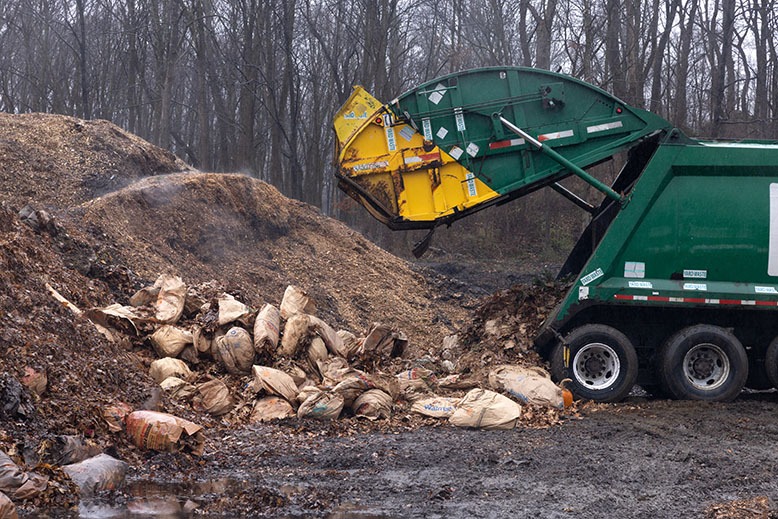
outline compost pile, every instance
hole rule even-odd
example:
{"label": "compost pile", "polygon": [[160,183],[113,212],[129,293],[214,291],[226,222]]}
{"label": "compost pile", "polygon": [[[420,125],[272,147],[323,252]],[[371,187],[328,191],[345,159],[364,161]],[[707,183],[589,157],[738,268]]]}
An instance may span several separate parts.
{"label": "compost pile", "polygon": [[457,356],[464,369],[475,370],[479,367],[508,362],[517,362],[522,364],[540,366],[543,362],[532,348],[532,342],[546,318],[561,301],[569,287],[569,283],[550,279],[538,279],[531,283],[514,285],[508,289],[499,291],[483,299],[474,311],[471,321],[463,329],[461,333],[460,350],[451,353]]}
{"label": "compost pile", "polygon": [[[506,383],[515,371],[494,371],[502,365],[536,368],[541,362],[529,349],[532,336],[563,290],[553,283],[520,286],[483,301],[470,327],[468,305],[444,292],[449,280],[417,270],[306,204],[284,198],[274,187],[245,176],[194,172],[173,156],[103,121],[88,122],[60,116],[2,116],[0,123],[0,315],[0,388],[4,403],[0,417],[0,448],[21,465],[49,475],[58,496],[67,496],[67,481],[50,463],[49,449],[65,436],[77,437],[138,465],[151,452],[126,430],[131,412],[164,412],[189,422],[216,438],[228,429],[284,418],[342,418],[328,423],[359,423],[371,428],[444,423],[473,390],[492,399],[511,393]],[[558,420],[562,410],[556,405],[517,404],[515,394],[503,426],[545,426]],[[168,451],[214,448],[200,437],[187,445],[172,443]],[[29,503],[64,505],[45,492]]]}
{"label": "compost pile", "polygon": [[115,190],[144,177],[182,171],[190,171],[190,167],[171,153],[156,147],[104,120],[87,121],[65,116],[38,113],[18,115],[0,113],[0,183],[3,198],[20,207],[32,202],[43,207],[67,208]]}

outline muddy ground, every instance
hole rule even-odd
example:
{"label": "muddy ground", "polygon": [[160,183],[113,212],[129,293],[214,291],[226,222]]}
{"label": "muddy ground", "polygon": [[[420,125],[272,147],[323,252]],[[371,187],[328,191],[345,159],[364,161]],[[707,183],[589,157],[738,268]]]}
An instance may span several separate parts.
{"label": "muddy ground", "polygon": [[[459,372],[482,382],[491,367],[503,363],[540,364],[530,348],[531,337],[565,289],[548,278],[555,265],[486,261],[434,254],[414,265],[390,255],[350,229],[302,203],[287,199],[270,185],[239,175],[200,174],[167,153],[105,122],[38,115],[0,117],[0,388],[5,392],[30,369],[49,375],[47,388],[38,397],[22,389],[20,405],[0,408],[0,446],[29,470],[58,470],[44,465],[47,441],[64,434],[82,437],[131,465],[126,483],[117,490],[77,501],[65,485],[36,500],[16,502],[20,517],[334,517],[777,517],[772,500],[778,500],[774,446],[778,437],[778,392],[749,394],[727,404],[648,400],[636,393],[627,403],[604,405],[579,403],[562,414],[525,406],[518,429],[496,432],[460,429],[410,413],[409,401],[395,400],[391,419],[370,421],[348,414],[331,422],[292,418],[268,424],[251,424],[247,417],[254,395],[245,396],[249,376],[228,373],[210,357],[192,359],[195,383],[214,378],[225,382],[238,405],[227,415],[211,416],[186,401],[161,394],[147,371],[155,356],[143,334],[111,341],[50,296],[49,285],[81,309],[126,301],[163,272],[180,276],[210,298],[227,291],[251,307],[252,316],[266,301],[277,305],[287,284],[298,284],[311,291],[324,321],[360,335],[377,320],[403,332],[410,339],[404,357],[354,365],[392,373],[425,365],[442,378],[445,359]],[[102,409],[119,401],[180,415],[206,427],[205,454],[157,453],[135,447],[123,433],[109,432]],[[442,341],[453,333],[461,338],[455,347]],[[45,212],[25,212],[25,204]]]}
{"label": "muddy ground", "polygon": [[[346,438],[316,440],[310,446],[281,453],[266,453],[252,456],[252,463],[271,485],[292,484],[335,496],[345,510],[350,504],[362,511],[396,517],[530,517],[698,517],[713,503],[763,495],[776,496],[775,445],[778,435],[775,419],[776,396],[743,399],[730,405],[660,401],[601,406],[584,413],[583,417],[552,428],[503,432],[461,431],[447,427],[427,428],[400,434],[370,434]],[[259,430],[259,438],[265,438],[268,432]]]}
{"label": "muddy ground", "polygon": [[[345,430],[333,424],[288,422],[269,426],[252,426],[209,441],[211,449],[200,462],[182,468],[181,478],[192,482],[174,490],[181,502],[190,497],[207,507],[222,508],[225,516],[310,517],[428,517],[432,518],[517,517],[776,517],[768,499],[778,498],[776,447],[778,428],[775,421],[778,393],[746,394],[733,403],[706,403],[651,400],[635,397],[621,404],[584,406],[578,415],[550,428],[491,431],[462,430],[446,426],[426,426],[407,431],[400,425],[381,431]],[[214,495],[194,482],[206,480],[222,481],[222,494]],[[136,487],[140,495],[170,495],[170,487]],[[145,480],[154,469],[140,471],[133,477]],[[163,462],[159,455],[149,458],[150,465]]]}

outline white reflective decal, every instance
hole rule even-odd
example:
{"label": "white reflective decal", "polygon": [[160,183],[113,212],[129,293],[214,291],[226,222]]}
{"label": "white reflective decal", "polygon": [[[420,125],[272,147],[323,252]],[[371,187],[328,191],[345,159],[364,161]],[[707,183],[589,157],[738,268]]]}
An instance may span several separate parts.
{"label": "white reflective decal", "polygon": [[770,207],[768,259],[768,275],[773,276],[778,276],[778,183],[770,183]]}
{"label": "white reflective decal", "polygon": [[397,148],[396,143],[395,133],[393,127],[385,127],[385,131],[387,146],[388,151],[396,151]]}
{"label": "white reflective decal", "polygon": [[428,97],[429,101],[436,105],[441,101],[443,97],[446,92],[446,87],[440,83],[438,83],[435,88],[435,89]]}
{"label": "white reflective decal", "polygon": [[415,133],[416,133],[414,129],[409,126],[404,126],[400,129],[399,133],[406,141],[410,141],[413,137]]}
{"label": "white reflective decal", "polygon": [[466,176],[468,191],[468,196],[472,198],[477,196],[477,192],[474,173],[467,172]]}
{"label": "white reflective decal", "polygon": [[597,268],[596,270],[585,276],[581,280],[581,284],[585,286],[599,278],[605,275],[601,268]]}
{"label": "white reflective decal", "polygon": [[432,136],[432,129],[431,122],[429,118],[423,118],[422,123],[423,130],[423,134],[425,139],[431,141],[433,137]]}
{"label": "white reflective decal", "polygon": [[616,121],[614,122],[597,125],[587,127],[587,133],[595,133],[612,129],[621,128],[623,125],[621,121]]}
{"label": "white reflective decal", "polygon": [[624,271],[624,278],[645,278],[645,262],[625,262]]}

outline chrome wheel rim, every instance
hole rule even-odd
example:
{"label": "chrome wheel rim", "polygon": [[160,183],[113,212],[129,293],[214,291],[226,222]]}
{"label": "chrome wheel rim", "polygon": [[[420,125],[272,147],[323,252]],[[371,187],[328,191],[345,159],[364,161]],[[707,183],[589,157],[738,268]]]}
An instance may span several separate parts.
{"label": "chrome wheel rim", "polygon": [[580,384],[589,389],[598,390],[606,389],[615,384],[620,372],[620,361],[614,349],[603,343],[590,343],[578,350],[573,359],[573,372],[576,379]]}
{"label": "chrome wheel rim", "polygon": [[731,369],[729,358],[719,346],[709,343],[701,343],[691,348],[686,354],[683,361],[684,376],[695,389],[706,391],[714,390],[722,386],[729,377]]}

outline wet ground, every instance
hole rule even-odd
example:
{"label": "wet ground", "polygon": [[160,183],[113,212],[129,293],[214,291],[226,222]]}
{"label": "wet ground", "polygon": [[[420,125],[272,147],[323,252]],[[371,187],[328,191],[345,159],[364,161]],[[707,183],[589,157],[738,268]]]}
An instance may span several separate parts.
{"label": "wet ground", "polygon": [[[584,406],[579,416],[547,429],[500,431],[463,430],[444,425],[404,431],[397,428],[378,433],[333,429],[326,424],[291,420],[280,425],[253,426],[211,441],[210,452],[183,472],[177,500],[180,508],[188,497],[199,504],[201,513],[220,513],[225,517],[251,516],[356,518],[381,517],[471,518],[476,517],[705,517],[705,510],[714,504],[760,496],[778,500],[778,392],[747,395],[730,404],[633,399],[620,404]],[[129,493],[149,497],[172,495],[147,484],[145,491],[137,484]],[[210,488],[196,481],[210,478]],[[736,517],[768,517],[764,515],[740,515]],[[106,517],[105,512],[85,516]]]}

